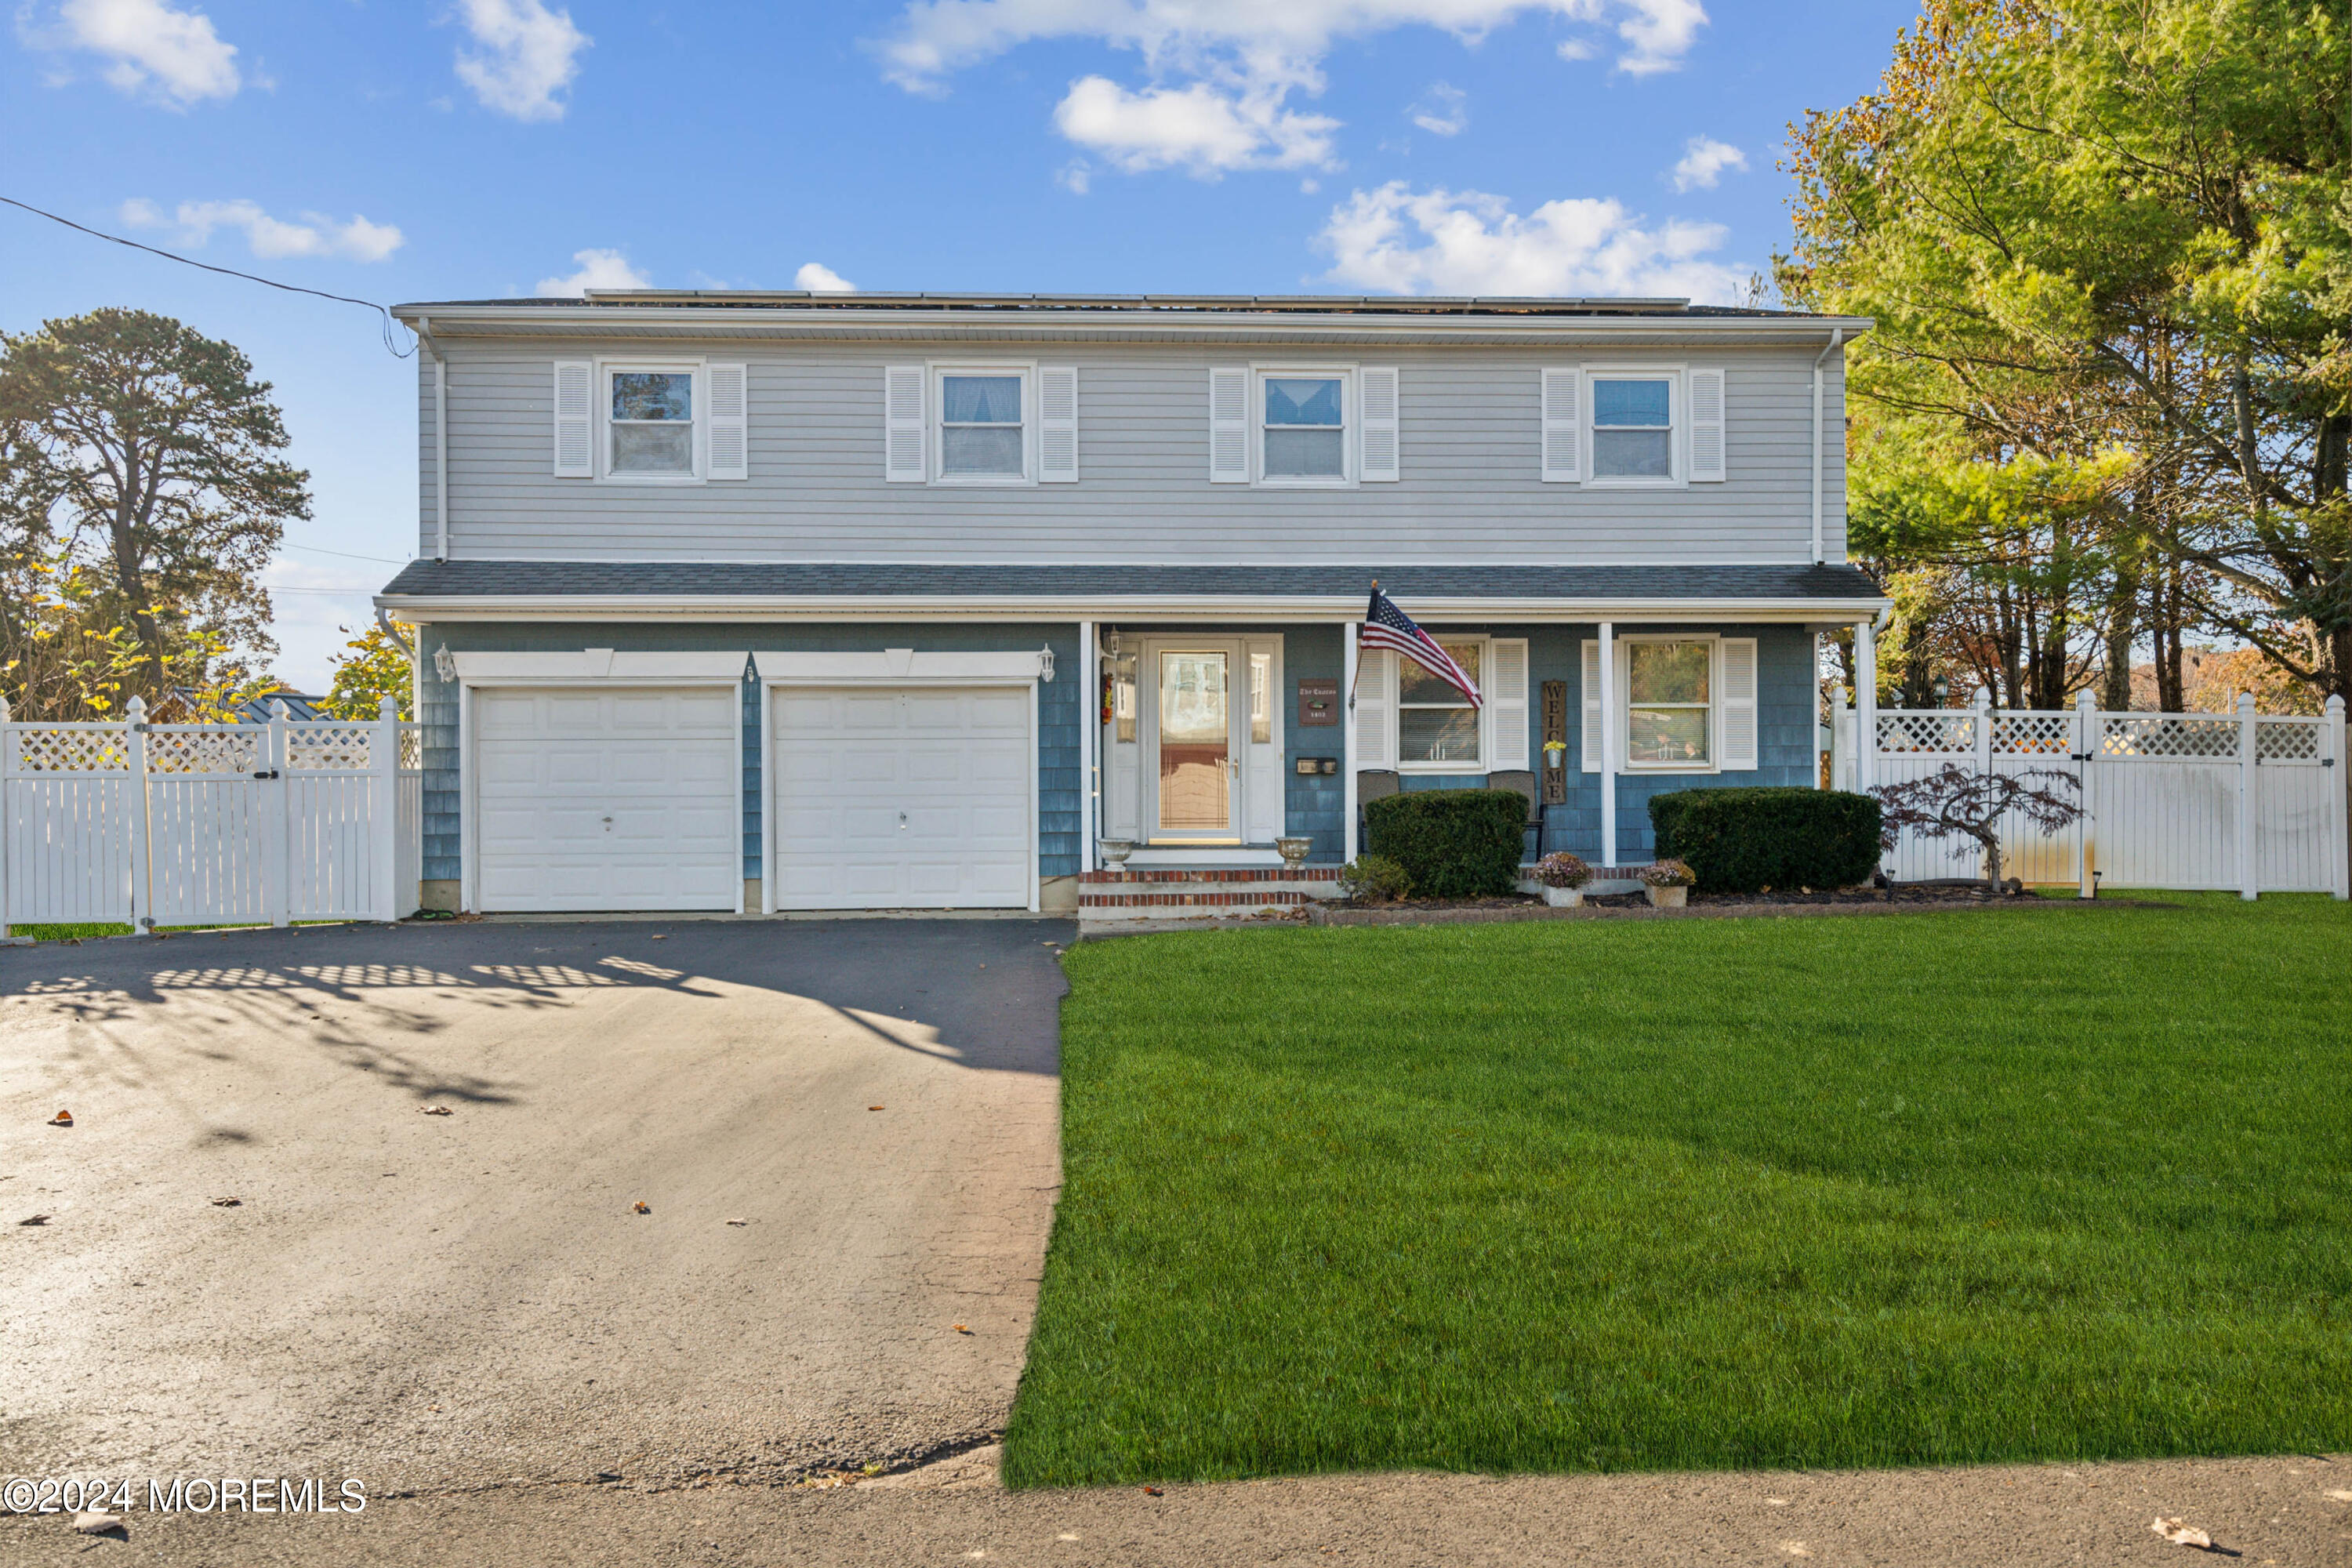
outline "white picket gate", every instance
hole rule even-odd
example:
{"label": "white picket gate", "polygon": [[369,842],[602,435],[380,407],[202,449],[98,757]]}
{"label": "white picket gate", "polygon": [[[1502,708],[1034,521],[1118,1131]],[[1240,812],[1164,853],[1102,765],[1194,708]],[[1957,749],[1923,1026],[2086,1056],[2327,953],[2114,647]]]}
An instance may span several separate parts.
{"label": "white picket gate", "polygon": [[14,723],[0,701],[0,937],[13,926],[118,921],[142,931],[173,926],[314,920],[397,920],[418,908],[423,791],[416,726],[399,723],[387,700],[374,722],[290,721],[281,702],[267,724],[149,724],[134,698],[125,723]]}
{"label": "white picket gate", "polygon": [[[2060,772],[2076,781],[2084,814],[2066,829],[2044,833],[2013,818],[2000,828],[2007,874],[2037,884],[2076,884],[2086,898],[2097,888],[2219,889],[2253,898],[2261,891],[2320,891],[2352,897],[2352,868],[2348,868],[2345,704],[2332,697],[2322,717],[2259,716],[2246,696],[2233,715],[2101,711],[2086,692],[2072,710],[1881,710],[1871,756],[1860,756],[1853,709],[1837,710],[1833,731],[1832,781],[1845,789],[1908,782],[1955,763],[1979,773]],[[1906,833],[1883,863],[1895,880],[1980,875],[1980,853],[1971,839],[1927,839]]]}

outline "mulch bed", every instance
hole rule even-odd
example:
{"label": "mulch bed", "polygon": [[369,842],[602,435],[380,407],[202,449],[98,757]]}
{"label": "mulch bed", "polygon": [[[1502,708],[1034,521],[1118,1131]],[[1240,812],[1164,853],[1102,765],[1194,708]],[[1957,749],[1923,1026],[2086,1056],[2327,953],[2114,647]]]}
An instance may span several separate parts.
{"label": "mulch bed", "polygon": [[1528,895],[1458,900],[1409,900],[1376,905],[1340,900],[1319,901],[1306,908],[1307,923],[1330,926],[1480,923],[1580,919],[1671,919],[1829,914],[1879,914],[1977,909],[2168,908],[2173,906],[2115,898],[2084,900],[1995,894],[1977,886],[1911,886],[1893,888],[1760,894],[1693,893],[1683,910],[1654,908],[1643,893],[1588,896],[1579,908],[1553,908]]}

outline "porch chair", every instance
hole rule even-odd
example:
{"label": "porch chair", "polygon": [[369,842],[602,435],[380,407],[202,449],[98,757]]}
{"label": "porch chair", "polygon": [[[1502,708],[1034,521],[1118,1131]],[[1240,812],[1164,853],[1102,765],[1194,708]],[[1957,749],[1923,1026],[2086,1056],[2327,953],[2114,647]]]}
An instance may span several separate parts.
{"label": "porch chair", "polygon": [[1369,843],[1367,806],[1370,801],[1397,794],[1400,787],[1400,774],[1393,770],[1359,771],[1357,777],[1358,844],[1361,847]]}
{"label": "porch chair", "polygon": [[1507,771],[1488,773],[1486,780],[1487,788],[1511,790],[1521,794],[1528,802],[1528,817],[1523,826],[1523,833],[1532,835],[1532,854],[1523,846],[1523,859],[1530,861],[1540,858],[1542,852],[1543,813],[1538,798],[1536,776],[1532,771]]}

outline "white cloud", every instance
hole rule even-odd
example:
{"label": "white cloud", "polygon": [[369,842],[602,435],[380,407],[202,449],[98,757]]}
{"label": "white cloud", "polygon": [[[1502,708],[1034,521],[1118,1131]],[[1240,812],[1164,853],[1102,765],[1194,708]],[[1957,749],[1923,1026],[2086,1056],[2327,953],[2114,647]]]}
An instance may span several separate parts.
{"label": "white cloud", "polygon": [[856,286],[821,263],[811,261],[801,266],[795,273],[794,285],[797,289],[813,292],[856,292]]}
{"label": "white cloud", "polygon": [[1591,43],[1579,39],[1570,39],[1561,41],[1557,47],[1556,53],[1562,61],[1576,62],[1591,58],[1595,51]]}
{"label": "white cloud", "polygon": [[553,96],[570,84],[579,73],[579,54],[593,42],[574,26],[567,10],[551,10],[540,0],[461,0],[460,12],[466,28],[484,52],[458,51],[456,72],[487,108],[526,121],[560,120],[567,106]]}
{"label": "white cloud", "polygon": [[1433,84],[1422,100],[1407,110],[1412,124],[1433,134],[1449,137],[1458,134],[1467,127],[1466,93],[1443,81]]}
{"label": "white cloud", "polygon": [[536,293],[541,297],[582,297],[590,289],[636,289],[650,287],[649,278],[628,262],[624,253],[618,249],[589,248],[572,253],[579,268],[568,276],[544,278],[536,284]]}
{"label": "white cloud", "polygon": [[1331,279],[1383,292],[1509,296],[1676,297],[1725,304],[1739,300],[1745,274],[1706,257],[1721,246],[1727,232],[1720,225],[1671,222],[1652,229],[1613,200],[1581,198],[1548,202],[1525,216],[1513,214],[1503,197],[1473,191],[1412,191],[1402,181],[1358,193],[1333,211],[1318,240],[1335,257]]}
{"label": "white cloud", "polygon": [[1247,168],[1328,167],[1332,157],[1331,134],[1340,123],[1328,117],[1283,110],[1279,90],[1229,94],[1203,81],[1181,89],[1155,87],[1135,93],[1098,75],[1076,81],[1055,111],[1055,126],[1065,137],[1131,174],[1175,166],[1203,178]]}
{"label": "white cloud", "polygon": [[1685,144],[1685,153],[1672,171],[1673,187],[1680,194],[1696,188],[1715,189],[1724,170],[1734,169],[1744,172],[1748,168],[1746,154],[1738,148],[1702,135],[1691,138]]}
{"label": "white cloud", "polygon": [[1073,160],[1055,172],[1055,182],[1076,195],[1087,195],[1091,187],[1092,167],[1084,158]]}
{"label": "white cloud", "polygon": [[191,248],[203,247],[216,228],[243,229],[251,253],[260,258],[331,257],[370,262],[385,260],[405,242],[398,226],[374,224],[359,214],[341,223],[318,213],[303,213],[299,222],[277,218],[250,200],[183,202],[168,215],[152,202],[134,197],[121,206],[121,220],[132,227],[173,229],[179,243]]}
{"label": "white cloud", "polygon": [[[1637,75],[1674,68],[1707,19],[1699,0],[909,0],[893,33],[875,45],[887,77],[911,91],[939,93],[953,73],[1038,39],[1087,39],[1138,52],[1150,79],[1132,90],[1095,75],[1076,82],[1055,113],[1062,132],[1128,171],[1176,167],[1201,174],[1232,169],[1330,164],[1339,121],[1286,107],[1293,92],[1313,97],[1324,89],[1323,59],[1339,41],[1414,26],[1438,28],[1467,42],[1528,15],[1615,26],[1626,47],[1618,67]],[[1426,107],[1429,120],[1458,129],[1461,116],[1442,103]]]}
{"label": "white cloud", "polygon": [[36,24],[30,5],[18,11],[20,37],[32,47],[88,51],[105,58],[104,79],[121,92],[149,96],[171,107],[183,108],[206,99],[233,97],[244,83],[236,58],[239,50],[218,37],[209,17],[200,11],[174,10],[161,0],[63,0],[51,24]]}

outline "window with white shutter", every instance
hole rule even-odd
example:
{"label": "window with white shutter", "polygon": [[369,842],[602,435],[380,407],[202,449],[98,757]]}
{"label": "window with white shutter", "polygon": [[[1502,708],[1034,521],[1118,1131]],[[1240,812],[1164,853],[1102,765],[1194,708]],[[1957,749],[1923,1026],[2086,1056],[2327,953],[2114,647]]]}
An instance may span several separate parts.
{"label": "window with white shutter", "polygon": [[1217,367],[1210,369],[1210,478],[1213,482],[1248,484],[1250,478],[1249,407],[1250,371],[1244,367]]}
{"label": "window with white shutter", "polygon": [[1581,751],[1580,770],[1585,773],[1601,772],[1603,720],[1601,699],[1601,645],[1596,638],[1581,642]]}
{"label": "window with white shutter", "polygon": [[708,366],[708,478],[713,480],[740,480],[748,479],[747,420],[748,367],[741,363],[712,363]]}
{"label": "window with white shutter", "polygon": [[1359,370],[1360,443],[1359,479],[1363,482],[1391,482],[1400,479],[1399,372],[1395,367],[1365,367]]}
{"label": "window with white shutter", "polygon": [[1719,644],[1722,676],[1721,717],[1722,734],[1721,766],[1724,771],[1754,771],[1759,765],[1758,679],[1758,639],[1726,637]]}
{"label": "window with white shutter", "polygon": [[888,366],[885,373],[886,450],[886,479],[892,482],[925,482],[929,477],[925,417],[927,370],[922,364]]}
{"label": "window with white shutter", "polygon": [[1483,694],[1486,698],[1493,742],[1487,771],[1518,771],[1529,768],[1528,643],[1525,638],[1497,638],[1491,641],[1488,677]]}
{"label": "window with white shutter", "polygon": [[1078,477],[1077,430],[1077,369],[1073,366],[1043,366],[1038,371],[1038,455],[1037,476],[1040,482],[1075,482]]}
{"label": "window with white shutter", "polygon": [[553,364],[553,476],[561,478],[593,478],[593,400],[594,368],[592,362],[556,361]]}
{"label": "window with white shutter", "polygon": [[1580,411],[1582,374],[1580,366],[1548,367],[1541,371],[1541,479],[1546,482],[1580,482],[1582,471],[1583,427]]}
{"label": "window with white shutter", "polygon": [[1688,370],[1689,450],[1688,477],[1691,482],[1719,482],[1726,479],[1725,372],[1717,367]]}
{"label": "window with white shutter", "polygon": [[1360,650],[1355,688],[1356,766],[1359,770],[1387,770],[1396,768],[1393,654],[1382,649]]}

